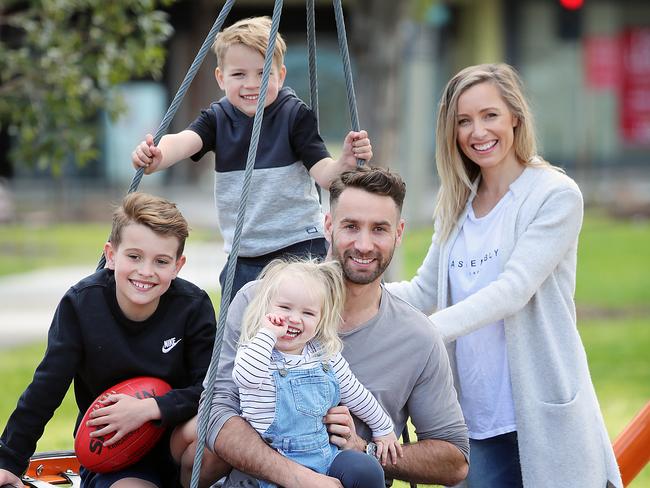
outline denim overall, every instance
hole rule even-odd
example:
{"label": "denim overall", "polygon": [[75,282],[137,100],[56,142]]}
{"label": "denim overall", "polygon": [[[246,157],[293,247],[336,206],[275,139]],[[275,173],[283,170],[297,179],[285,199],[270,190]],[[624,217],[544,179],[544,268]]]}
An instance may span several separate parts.
{"label": "denim overall", "polygon": [[[298,463],[322,474],[326,474],[334,458],[338,452],[338,448],[329,442],[329,436],[323,418],[329,408],[338,404],[340,399],[340,388],[328,361],[308,369],[286,370],[282,355],[274,350],[272,360],[279,368],[272,372],[276,390],[275,418],[268,429],[262,434],[262,438],[273,448]],[[269,488],[277,486],[265,481],[260,481],[258,485],[262,488]]]}

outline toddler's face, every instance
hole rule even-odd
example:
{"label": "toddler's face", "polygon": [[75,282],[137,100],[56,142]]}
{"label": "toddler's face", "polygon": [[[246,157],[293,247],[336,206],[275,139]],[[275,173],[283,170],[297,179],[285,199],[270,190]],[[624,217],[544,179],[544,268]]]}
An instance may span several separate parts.
{"label": "toddler's face", "polygon": [[322,298],[318,292],[317,285],[306,280],[284,277],[279,284],[277,293],[270,302],[269,313],[277,314],[285,318],[288,325],[287,333],[277,340],[276,349],[288,354],[300,354],[303,350],[306,343],[315,337],[321,316]]}
{"label": "toddler's face", "polygon": [[[239,110],[250,117],[254,116],[259,96],[264,62],[264,57],[257,51],[242,44],[235,44],[227,49],[221,66],[216,69],[215,75],[220,88],[225,91],[227,99]],[[282,86],[286,75],[286,70],[285,66],[277,67],[274,62],[271,69],[265,103],[265,108],[275,101]]]}

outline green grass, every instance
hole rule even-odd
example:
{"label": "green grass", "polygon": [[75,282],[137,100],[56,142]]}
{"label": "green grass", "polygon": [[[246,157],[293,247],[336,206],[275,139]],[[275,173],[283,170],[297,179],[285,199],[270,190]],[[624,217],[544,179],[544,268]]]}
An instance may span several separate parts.
{"label": "green grass", "polygon": [[[45,351],[45,343],[36,343],[8,350],[2,350],[0,357],[0,376],[3,380],[3,394],[0,400],[0,425],[3,430],[11,413],[15,408],[20,395],[32,380],[33,374]],[[37,452],[52,450],[72,449],[73,442],[72,431],[78,412],[72,390],[70,388],[62,404],[56,412],[54,417],[47,425],[43,436],[37,446]]]}
{"label": "green grass", "polygon": [[[82,223],[56,224],[43,226],[9,225],[0,225],[0,277],[12,274],[53,267],[64,266],[82,266],[87,265],[91,273],[98,261],[111,229],[110,221],[105,223]],[[214,240],[213,232],[203,229],[191,230],[189,242],[198,241]]]}
{"label": "green grass", "polygon": [[[619,319],[612,321],[600,320],[586,321],[581,324],[580,331],[587,351],[594,384],[599,397],[602,410],[611,438],[615,438],[624,427],[650,398],[650,362],[647,352],[650,348],[650,319]],[[44,344],[36,344],[5,351],[0,356],[0,375],[4,380],[4,393],[0,399],[0,425],[4,426],[15,405],[20,394],[31,380],[34,369],[40,360],[44,351]],[[71,431],[76,417],[76,405],[69,391],[67,397],[48,425],[45,433],[37,447],[39,451],[63,449],[70,449],[72,445]],[[631,486],[635,488],[650,488],[650,466],[646,468]],[[408,485],[396,483],[395,487],[405,487]]]}
{"label": "green grass", "polygon": [[[650,221],[617,221],[592,212],[587,214],[579,240],[579,249],[576,294],[576,303],[581,307],[604,309],[629,309],[637,312],[646,313],[650,312],[650,237]],[[410,277],[414,275],[422,261],[431,241],[432,228],[414,229],[407,229],[402,246],[403,276]]]}
{"label": "green grass", "polygon": [[[592,213],[587,215],[580,239],[576,300],[580,310],[591,311],[578,324],[587,352],[593,379],[610,436],[614,438],[650,398],[650,274],[650,222],[618,222]],[[0,276],[44,267],[87,263],[91,268],[97,260],[109,230],[109,225],[71,225],[37,228],[27,228],[19,226],[4,226],[0,228]],[[0,355],[0,375],[4,380],[4,393],[0,399],[0,427],[4,426],[20,394],[31,380],[34,369],[42,357],[44,344],[37,344],[3,351]],[[68,449],[72,446],[71,430],[76,416],[76,407],[70,392],[50,423],[38,445],[37,450]],[[403,276],[412,276],[423,259],[431,239],[431,229],[408,229],[402,248]],[[650,465],[629,485],[633,488],[650,488]],[[207,232],[192,232],[192,239],[207,239]],[[397,482],[394,487],[407,488],[407,484]],[[213,302],[218,305],[218,296],[214,293]]]}
{"label": "green grass", "polygon": [[59,224],[47,226],[3,225],[0,229],[0,276],[50,267],[88,264],[92,272],[92,264],[97,262],[110,232],[110,224]]}
{"label": "green grass", "polygon": [[585,220],[580,237],[576,297],[576,302],[581,306],[603,308],[645,308],[645,312],[650,311],[650,234],[650,221],[618,221],[596,215],[590,215]]}
{"label": "green grass", "polygon": [[[593,380],[610,436],[613,440],[650,399],[650,296],[650,221],[617,221],[589,211],[586,216],[579,242],[578,269],[576,291],[576,302],[580,310],[588,312],[589,319],[579,319],[579,328],[587,354]],[[421,263],[431,242],[432,228],[407,229],[401,251],[402,274],[406,278],[413,277]],[[634,488],[650,488],[650,465],[647,465],[630,486]],[[396,482],[395,488],[406,488],[409,484]]]}

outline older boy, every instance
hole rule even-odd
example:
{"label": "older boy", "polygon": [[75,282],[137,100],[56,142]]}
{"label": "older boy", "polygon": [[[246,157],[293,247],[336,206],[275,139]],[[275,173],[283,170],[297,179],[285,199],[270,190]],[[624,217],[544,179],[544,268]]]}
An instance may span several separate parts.
{"label": "older boy", "polygon": [[[287,45],[278,33],[265,103],[265,108],[252,185],[255,190],[249,197],[232,295],[245,283],[254,279],[268,262],[277,257],[288,255],[326,256],[326,245],[323,232],[323,220],[317,192],[312,177],[321,187],[328,188],[332,179],[345,170],[355,168],[357,158],[371,160],[372,150],[365,131],[349,133],[345,139],[341,156],[337,161],[331,158],[318,132],[315,114],[288,87],[282,88],[286,73],[283,61]],[[132,153],[134,167],[146,166],[146,173],[166,168],[187,157],[197,161],[207,152],[215,151],[215,196],[218,218],[226,254],[231,249],[244,172],[260,88],[261,76],[269,37],[271,22],[267,16],[240,20],[220,33],[213,47],[218,61],[215,75],[218,85],[225,93],[225,97],[210,105],[184,132],[163,136],[158,146],[154,146],[151,134]],[[220,281],[223,289],[226,274],[222,271]]]}
{"label": "older boy", "polygon": [[[106,407],[97,410],[89,425],[103,425],[102,434],[116,433],[105,445],[113,444],[148,421],[156,421],[169,428],[179,425],[196,414],[204,376],[209,365],[214,338],[215,320],[213,307],[206,293],[187,281],[176,277],[185,262],[183,250],[188,231],[187,223],[174,204],[160,198],[140,193],[131,193],[114,213],[110,240],[104,247],[108,268],[100,270],[71,287],[59,303],[50,328],[46,353],[30,384],[20,398],[0,440],[0,486],[7,484],[22,488],[19,477],[24,471],[46,424],[60,404],[72,380],[79,413],[77,423],[97,396],[113,385],[135,376],[155,376],[169,383],[173,390],[159,398],[138,399],[125,395],[112,395]],[[171,486],[178,477],[169,455],[169,433],[140,462],[115,473],[97,474],[81,468],[82,486],[100,488],[127,484],[132,487]]]}

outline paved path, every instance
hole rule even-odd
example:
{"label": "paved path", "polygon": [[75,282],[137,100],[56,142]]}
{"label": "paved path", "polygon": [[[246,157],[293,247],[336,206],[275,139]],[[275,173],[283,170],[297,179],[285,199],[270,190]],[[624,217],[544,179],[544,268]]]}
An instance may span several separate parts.
{"label": "paved path", "polygon": [[[60,299],[68,288],[93,271],[93,266],[75,266],[77,267],[54,268],[0,278],[0,349],[22,343],[45,339],[53,314]],[[219,290],[218,275],[225,263],[226,258],[220,244],[187,243],[185,251],[188,261],[178,276],[193,282],[207,291]]]}

